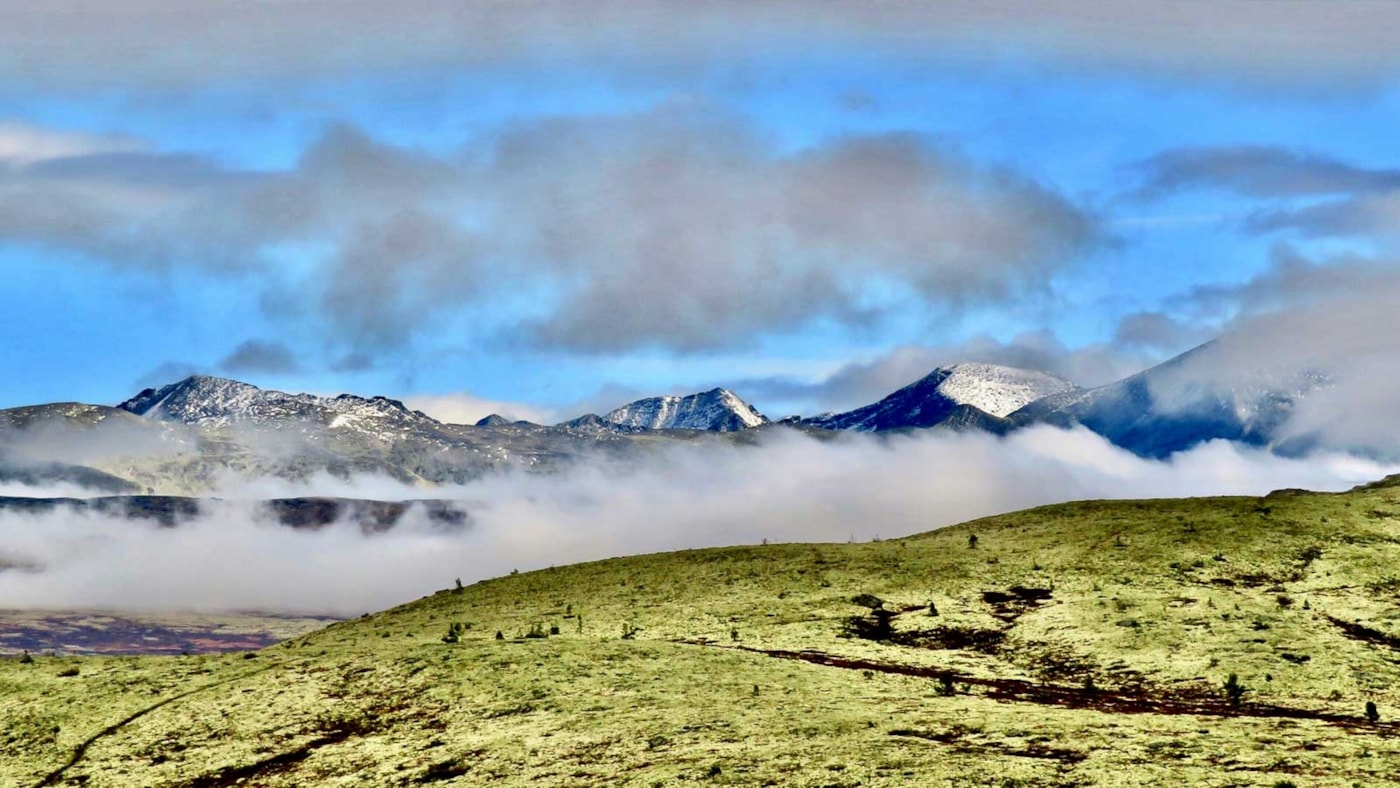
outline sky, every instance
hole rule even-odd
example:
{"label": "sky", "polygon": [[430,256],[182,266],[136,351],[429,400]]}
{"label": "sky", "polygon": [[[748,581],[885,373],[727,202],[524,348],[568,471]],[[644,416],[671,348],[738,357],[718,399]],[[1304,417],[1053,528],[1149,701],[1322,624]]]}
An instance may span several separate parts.
{"label": "sky", "polygon": [[[1392,143],[1400,118],[1400,7],[1382,3],[812,2],[558,2],[306,0],[58,0],[40,5],[0,0],[0,378],[0,407],[65,400],[110,403],[199,371],[284,390],[397,396],[448,420],[472,420],[493,411],[544,421],[609,409],[639,396],[728,386],[772,417],[856,407],[952,361],[984,360],[1043,368],[1085,386],[1107,383],[1224,334],[1266,355],[1305,344],[1310,357],[1398,358],[1389,306],[1399,294],[1400,165]],[[1302,326],[1314,342],[1283,342],[1278,326]],[[1391,395],[1371,404],[1400,413]]]}

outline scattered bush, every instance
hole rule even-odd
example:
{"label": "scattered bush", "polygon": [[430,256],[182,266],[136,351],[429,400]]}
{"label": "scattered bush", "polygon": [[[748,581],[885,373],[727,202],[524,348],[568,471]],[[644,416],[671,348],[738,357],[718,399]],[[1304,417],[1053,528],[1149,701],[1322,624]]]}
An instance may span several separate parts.
{"label": "scattered bush", "polygon": [[22,655],[19,659],[19,664],[34,664],[34,659],[30,653],[26,649]]}
{"label": "scattered bush", "polygon": [[956,692],[953,674],[949,673],[943,673],[939,675],[940,688],[939,686],[939,694],[946,696],[953,696]]}
{"label": "scattered bush", "polygon": [[502,631],[497,630],[494,636],[495,640],[504,640],[504,636]]}
{"label": "scattered bush", "polygon": [[1380,715],[1376,704],[1372,701],[1368,701],[1365,705],[1365,715],[1368,720],[1369,721],[1374,724],[1380,722]]}
{"label": "scattered bush", "polygon": [[1244,695],[1250,690],[1240,683],[1235,673],[1230,673],[1223,686],[1225,692],[1231,708],[1238,710],[1242,704]]}
{"label": "scattered bush", "polygon": [[968,547],[970,549],[976,549],[978,545],[979,540],[976,534],[969,534],[967,541]]}
{"label": "scattered bush", "polygon": [[459,642],[466,629],[465,625],[460,622],[452,622],[449,625],[446,635],[441,638],[442,642],[446,644],[454,644]]}

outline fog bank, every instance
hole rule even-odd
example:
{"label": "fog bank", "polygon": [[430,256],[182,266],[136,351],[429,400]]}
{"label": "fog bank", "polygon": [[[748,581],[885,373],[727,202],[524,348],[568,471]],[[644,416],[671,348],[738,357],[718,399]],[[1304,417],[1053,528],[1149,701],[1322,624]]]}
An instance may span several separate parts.
{"label": "fog bank", "polygon": [[1135,498],[1264,493],[1286,487],[1339,491],[1400,469],[1345,455],[1325,453],[1298,460],[1218,441],[1163,461],[1143,460],[1086,431],[1036,427],[1006,437],[938,432],[883,438],[851,434],[823,442],[798,434],[772,434],[758,447],[675,446],[641,466],[598,462],[553,475],[509,474],[432,492],[433,497],[467,501],[473,520],[464,530],[445,529],[412,509],[389,534],[367,535],[347,522],[309,533],[278,526],[256,515],[252,499],[296,495],[334,495],[373,498],[424,498],[426,493],[382,478],[297,485],[269,479],[226,492],[231,500],[206,504],[200,518],[176,528],[72,513],[0,516],[0,563],[22,568],[0,569],[0,607],[255,610],[355,615],[407,601],[452,584],[565,563],[678,549],[778,541],[856,541],[904,536],[984,516],[1043,504],[1089,498]]}

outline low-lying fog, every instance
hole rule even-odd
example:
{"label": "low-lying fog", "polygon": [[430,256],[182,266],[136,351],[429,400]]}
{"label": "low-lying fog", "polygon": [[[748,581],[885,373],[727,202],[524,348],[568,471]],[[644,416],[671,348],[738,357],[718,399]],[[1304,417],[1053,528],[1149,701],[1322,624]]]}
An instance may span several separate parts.
{"label": "low-lying fog", "polygon": [[[461,580],[465,583],[509,572],[617,556],[687,548],[779,541],[859,541],[908,535],[991,514],[1073,499],[1258,494],[1285,487],[1340,491],[1397,469],[1343,454],[1290,459],[1219,441],[1161,462],[1137,458],[1087,431],[1039,427],[1004,437],[936,432],[880,440],[859,434],[823,442],[797,434],[774,434],[759,447],[674,447],[643,466],[596,463],[555,475],[504,474],[459,487],[427,491],[380,478],[320,481],[306,486],[264,479],[223,490],[224,503],[206,505],[200,519],[166,530],[152,523],[70,513],[0,515],[0,564],[0,608],[241,609],[355,615],[410,600]],[[413,510],[391,532],[369,536],[347,523],[309,532],[274,525],[254,513],[253,499],[307,495],[397,499],[433,497],[467,500],[473,523],[463,530],[445,530]],[[9,486],[3,493],[45,497],[56,491]]]}

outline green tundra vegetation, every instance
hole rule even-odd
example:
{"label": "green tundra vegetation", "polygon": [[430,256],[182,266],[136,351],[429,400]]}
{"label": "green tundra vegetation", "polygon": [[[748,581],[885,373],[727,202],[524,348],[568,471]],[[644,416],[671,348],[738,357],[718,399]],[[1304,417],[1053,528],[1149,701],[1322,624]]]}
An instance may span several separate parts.
{"label": "green tundra vegetation", "polygon": [[19,786],[589,785],[1368,786],[1394,783],[1400,764],[1400,486],[1392,480],[1338,495],[1282,491],[1265,497],[1075,503],[1032,509],[905,538],[858,544],[761,544],[764,523],[754,522],[754,545],[643,556],[520,573],[442,591],[394,609],[337,624],[256,652],[214,656],[9,658],[0,662],[0,786]]}

